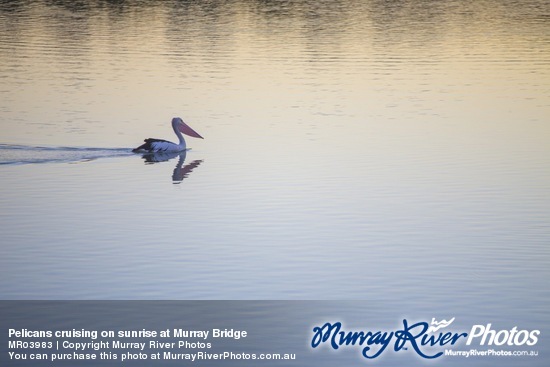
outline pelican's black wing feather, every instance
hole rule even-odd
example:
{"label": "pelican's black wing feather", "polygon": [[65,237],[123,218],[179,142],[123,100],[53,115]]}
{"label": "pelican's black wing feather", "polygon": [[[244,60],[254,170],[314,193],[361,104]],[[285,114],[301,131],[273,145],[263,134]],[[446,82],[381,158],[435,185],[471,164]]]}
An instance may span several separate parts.
{"label": "pelican's black wing feather", "polygon": [[143,144],[136,148],[131,151],[133,152],[153,151],[153,143],[162,143],[160,142],[168,143],[172,143],[166,140],[153,138],[149,138],[144,140],[144,144]]}

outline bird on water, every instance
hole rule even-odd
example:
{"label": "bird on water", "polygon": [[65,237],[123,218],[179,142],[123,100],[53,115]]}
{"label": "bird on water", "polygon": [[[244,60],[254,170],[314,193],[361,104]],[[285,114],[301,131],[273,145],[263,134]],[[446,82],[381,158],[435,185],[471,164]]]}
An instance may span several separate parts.
{"label": "bird on water", "polygon": [[203,139],[203,137],[186,124],[180,117],[174,117],[171,123],[174,131],[179,140],[178,144],[166,140],[153,138],[145,139],[143,144],[132,150],[132,152],[139,153],[172,153],[185,151],[187,149],[185,140],[183,134],[193,137]]}

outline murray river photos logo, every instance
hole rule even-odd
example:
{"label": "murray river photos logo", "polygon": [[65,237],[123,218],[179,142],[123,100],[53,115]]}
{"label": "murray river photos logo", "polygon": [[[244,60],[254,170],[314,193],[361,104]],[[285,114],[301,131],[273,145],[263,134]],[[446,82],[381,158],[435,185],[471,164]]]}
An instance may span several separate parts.
{"label": "murray river photos logo", "polygon": [[[528,347],[537,345],[540,330],[520,330],[516,326],[510,329],[495,329],[491,323],[483,325],[474,325],[467,331],[450,331],[450,326],[455,320],[454,316],[451,320],[436,321],[434,317],[430,323],[424,321],[412,323],[404,319],[401,328],[391,331],[346,331],[341,322],[327,323],[313,328],[313,336],[311,342],[311,348],[317,348],[324,344],[337,351],[345,347],[352,347],[359,348],[363,357],[369,359],[375,359],[387,350],[393,349],[394,352],[407,351],[414,351],[418,356],[428,359],[438,358],[442,356],[463,356],[461,357],[500,355],[504,356],[521,355],[535,356],[539,353],[535,351],[526,351],[494,350],[495,347],[505,348]],[[462,345],[466,345],[468,349],[464,350],[457,349]],[[478,347],[486,348],[481,350],[473,349]]]}

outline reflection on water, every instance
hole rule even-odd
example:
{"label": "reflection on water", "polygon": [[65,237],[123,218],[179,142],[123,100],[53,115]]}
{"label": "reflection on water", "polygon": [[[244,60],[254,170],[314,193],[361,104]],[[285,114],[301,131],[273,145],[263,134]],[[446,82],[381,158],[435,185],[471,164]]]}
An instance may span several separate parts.
{"label": "reflection on water", "polygon": [[194,168],[198,167],[203,161],[201,160],[196,160],[183,166],[186,157],[187,151],[181,152],[174,152],[170,153],[164,152],[143,154],[142,156],[146,164],[151,164],[168,161],[174,158],[178,157],[177,163],[173,171],[172,176],[172,180],[174,184],[180,183],[183,179],[187,178]]}
{"label": "reflection on water", "polygon": [[[548,1],[354,1],[141,1],[140,2],[0,1],[0,179],[2,238],[0,262],[0,293],[2,298],[160,299],[406,299],[417,309],[447,301],[481,315],[492,315],[491,301],[510,309],[521,309],[529,322],[548,322],[548,304],[550,189],[550,63]],[[189,142],[192,150],[176,157],[143,156],[144,162],[169,161],[144,165],[142,157],[128,152],[144,135],[172,139],[166,120],[179,115],[209,139]]]}
{"label": "reflection on water", "polygon": [[[40,147],[16,145],[0,144],[0,165],[15,165],[28,164],[51,163],[74,163],[91,161],[102,158],[109,158],[135,156],[136,154],[132,152],[127,148],[111,148],[61,147]],[[188,177],[191,172],[203,162],[203,160],[195,160],[183,166],[188,151],[169,153],[164,152],[158,153],[147,153],[141,155],[146,164],[151,164],[164,162],[178,158],[172,174],[173,183],[180,183],[183,179]]]}

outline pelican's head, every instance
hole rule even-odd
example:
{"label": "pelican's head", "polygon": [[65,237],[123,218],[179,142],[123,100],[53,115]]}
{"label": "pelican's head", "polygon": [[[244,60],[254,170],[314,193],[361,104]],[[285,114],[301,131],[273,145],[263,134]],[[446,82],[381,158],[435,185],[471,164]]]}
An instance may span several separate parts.
{"label": "pelican's head", "polygon": [[174,117],[172,120],[172,126],[179,131],[184,134],[192,137],[199,138],[203,139],[203,137],[186,124],[182,119],[178,117]]}

